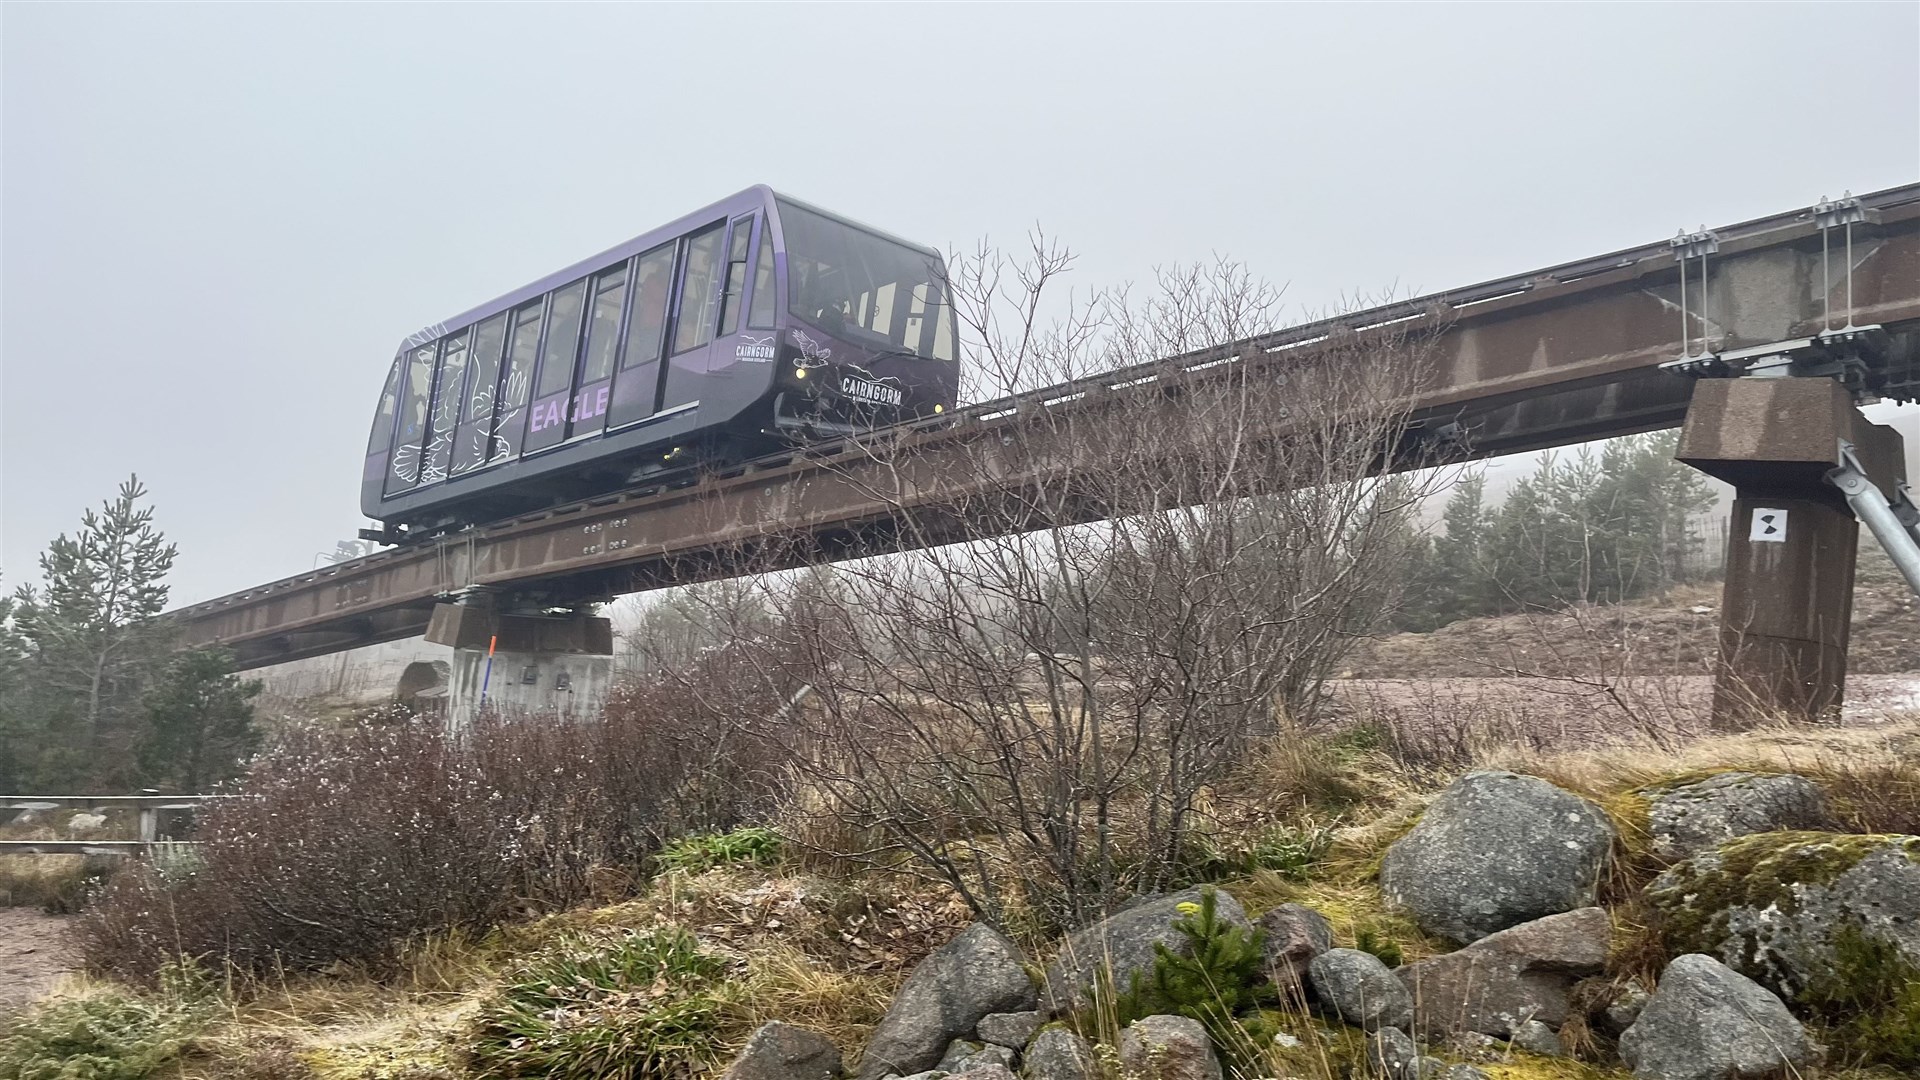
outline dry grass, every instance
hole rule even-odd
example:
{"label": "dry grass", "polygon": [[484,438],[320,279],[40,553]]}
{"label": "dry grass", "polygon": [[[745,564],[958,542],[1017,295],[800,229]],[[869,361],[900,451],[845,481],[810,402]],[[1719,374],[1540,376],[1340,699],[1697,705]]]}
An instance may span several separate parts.
{"label": "dry grass", "polygon": [[81,907],[91,886],[106,876],[115,857],[54,854],[6,854],[0,857],[0,906],[39,906],[55,914],[71,913]]}
{"label": "dry grass", "polygon": [[[80,909],[90,890],[108,875],[117,861],[117,857],[56,854],[0,854],[0,906],[40,906],[53,913],[70,913]],[[130,812],[108,812],[101,828],[75,831],[67,823],[78,815],[77,811],[49,811],[33,816],[24,824],[17,819],[0,826],[0,839],[13,840],[134,839],[138,828]]]}
{"label": "dry grass", "polygon": [[747,1032],[772,1019],[797,1024],[819,1032],[847,1051],[864,1045],[887,1008],[901,981],[900,973],[878,974],[838,970],[792,945],[773,944],[748,956]]}
{"label": "dry grass", "polygon": [[[1736,769],[1799,773],[1822,783],[1865,770],[1868,775],[1904,777],[1904,788],[1887,793],[1895,801],[1913,797],[1920,811],[1920,766],[1914,763],[1920,751],[1920,719],[1908,714],[1874,726],[1828,727],[1776,724],[1737,734],[1705,736],[1669,750],[1638,744],[1625,744],[1566,753],[1544,753],[1489,746],[1479,764],[1528,772],[1589,796],[1602,796],[1684,776]],[[1871,807],[1853,807],[1853,813],[1875,813]]]}

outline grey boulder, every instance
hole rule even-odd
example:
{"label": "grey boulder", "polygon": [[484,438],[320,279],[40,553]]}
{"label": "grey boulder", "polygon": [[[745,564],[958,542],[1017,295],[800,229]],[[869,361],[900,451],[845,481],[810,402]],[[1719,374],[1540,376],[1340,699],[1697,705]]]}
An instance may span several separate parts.
{"label": "grey boulder", "polygon": [[1742,836],[1666,870],[1643,893],[1657,912],[1666,944],[1675,953],[1696,952],[1712,955],[1789,1000],[1800,998],[1816,978],[1844,977],[1837,952],[1850,937],[1892,947],[1911,962],[1920,963],[1920,836],[1780,832]]}
{"label": "grey boulder", "polygon": [[1649,830],[1655,852],[1669,860],[1686,858],[1713,849],[1726,840],[1741,836],[1783,830],[1823,830],[1833,827],[1823,790],[1811,781],[1797,775],[1760,775],[1744,772],[1725,772],[1697,781],[1648,789]]}
{"label": "grey boulder", "polygon": [[934,1069],[943,1072],[952,1072],[958,1070],[960,1062],[982,1049],[982,1044],[963,1039],[957,1039],[951,1042]]}
{"label": "grey boulder", "polygon": [[907,979],[869,1041],[858,1072],[859,1080],[877,1080],[891,1073],[910,1073],[934,1068],[954,1039],[973,1033],[980,1019],[992,1013],[1026,1010],[1034,1005],[1035,993],[1016,946],[985,924],[974,924],[924,960]]}
{"label": "grey boulder", "polygon": [[1197,1021],[1184,1016],[1156,1015],[1135,1021],[1123,1032],[1120,1047],[1120,1059],[1123,1073],[1132,1076],[1151,1077],[1157,1080],[1222,1080],[1223,1073],[1204,1027]]}
{"label": "grey boulder", "polygon": [[1511,1044],[1515,1047],[1542,1056],[1561,1057],[1566,1055],[1565,1047],[1554,1028],[1539,1020],[1526,1020],[1517,1025],[1512,1033]]}
{"label": "grey boulder", "polygon": [[1420,1080],[1421,1056],[1418,1047],[1406,1033],[1395,1027],[1386,1027],[1374,1032],[1367,1040],[1367,1055],[1372,1071],[1389,1080]]}
{"label": "grey boulder", "polygon": [[999,1065],[1010,1069],[1017,1062],[1017,1052],[1012,1048],[996,1045],[984,1045],[957,1039],[937,1067],[956,1075],[993,1065]]}
{"label": "grey boulder", "polygon": [[1098,1072],[1092,1045],[1085,1039],[1064,1028],[1055,1027],[1040,1032],[1027,1047],[1024,1056],[1024,1066],[1028,1080],[1097,1080]]}
{"label": "grey boulder", "polygon": [[1318,955],[1309,965],[1309,980],[1320,1003],[1345,1022],[1373,1031],[1383,1028],[1408,1028],[1413,1018],[1413,998],[1405,985],[1374,955],[1357,950],[1337,948]]}
{"label": "grey boulder", "polygon": [[1038,1011],[1028,1011],[991,1014],[981,1019],[977,1026],[976,1033],[983,1042],[1016,1049],[1026,1046],[1044,1021],[1044,1014]]}
{"label": "grey boulder", "polygon": [[1812,1062],[1816,1051],[1801,1025],[1776,995],[1709,956],[1691,953],[1674,959],[1663,973],[1658,986],[1638,1018],[1620,1037],[1619,1052],[1638,1080],[1741,1080],[1776,1076]]}
{"label": "grey boulder", "polygon": [[821,1035],[810,1030],[776,1021],[765,1024],[752,1033],[740,1055],[722,1076],[722,1080],[831,1080],[845,1075],[839,1048]]}
{"label": "grey boulder", "polygon": [[1257,920],[1256,927],[1264,933],[1263,952],[1267,975],[1283,993],[1306,985],[1308,968],[1313,958],[1329,950],[1333,944],[1331,923],[1318,912],[1301,904],[1286,903],[1268,911]]}
{"label": "grey boulder", "polygon": [[[1155,944],[1164,945],[1178,955],[1190,954],[1190,942],[1173,927],[1186,916],[1178,909],[1181,904],[1200,903],[1201,891],[1197,888],[1135,901],[1114,914],[1069,936],[1052,964],[1045,970],[1043,1003],[1056,1014],[1078,1010],[1090,1003],[1090,991],[1099,980],[1110,975],[1114,989],[1124,994],[1135,974],[1150,974],[1156,957]],[[1251,931],[1251,926],[1240,904],[1224,891],[1217,891],[1217,915],[1220,920]]]}
{"label": "grey boulder", "polygon": [[964,1070],[949,1074],[948,1080],[1018,1080],[1008,1065],[997,1063],[988,1063],[969,1067]]}
{"label": "grey boulder", "polygon": [[1611,921],[1604,908],[1590,907],[1535,920],[1495,933],[1457,951],[1407,964],[1394,972],[1417,1004],[1414,1025],[1421,1032],[1435,1039],[1471,1031],[1507,1039],[1529,1020],[1539,1020],[1556,1028],[1567,1020],[1571,990],[1579,979],[1602,972],[1611,938]]}
{"label": "grey boulder", "polygon": [[1389,901],[1407,910],[1426,932],[1460,943],[1470,942],[1515,925],[1594,904],[1616,831],[1605,813],[1596,805],[1537,778],[1501,771],[1481,770],[1463,775],[1434,800],[1413,830],[1391,847],[1382,863],[1380,882]]}
{"label": "grey boulder", "polygon": [[1610,1034],[1617,1036],[1636,1021],[1651,996],[1637,984],[1629,984],[1620,990],[1606,1007],[1602,1015],[1605,1030]]}

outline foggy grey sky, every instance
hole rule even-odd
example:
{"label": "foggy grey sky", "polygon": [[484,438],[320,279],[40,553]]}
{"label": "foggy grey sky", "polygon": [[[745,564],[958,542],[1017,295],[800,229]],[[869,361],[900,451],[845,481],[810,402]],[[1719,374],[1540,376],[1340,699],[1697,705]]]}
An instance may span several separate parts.
{"label": "foggy grey sky", "polygon": [[1920,5],[1182,6],[49,5],[12,3],[0,10],[0,229],[0,564],[7,586],[38,578],[35,555],[133,470],[151,487],[162,527],[180,546],[173,600],[187,603],[302,570],[357,528],[361,454],[381,381],[399,338],[729,193],[759,181],[934,246],[1017,240],[1036,220],[1081,252],[1075,283],[1092,287],[1148,278],[1154,266],[1226,253],[1288,287],[1294,305],[1319,309],[1354,291],[1442,289],[1773,212],[1920,178]]}

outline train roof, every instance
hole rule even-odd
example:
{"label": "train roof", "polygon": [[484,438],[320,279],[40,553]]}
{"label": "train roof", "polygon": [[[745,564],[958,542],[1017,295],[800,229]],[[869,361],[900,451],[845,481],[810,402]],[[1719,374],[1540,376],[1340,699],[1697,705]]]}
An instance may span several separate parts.
{"label": "train roof", "polygon": [[401,351],[423,344],[544,295],[554,289],[671,240],[699,226],[752,209],[768,206],[775,200],[794,205],[846,225],[940,258],[938,250],[902,239],[892,233],[773,190],[768,185],[755,185],[691,212],[612,247],[578,261],[537,280],[445,320],[419,329],[402,340]]}

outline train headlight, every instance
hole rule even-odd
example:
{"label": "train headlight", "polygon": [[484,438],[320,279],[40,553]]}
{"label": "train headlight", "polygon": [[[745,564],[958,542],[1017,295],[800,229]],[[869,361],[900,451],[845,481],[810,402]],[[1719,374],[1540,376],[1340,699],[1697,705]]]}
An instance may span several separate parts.
{"label": "train headlight", "polygon": [[944,413],[946,407],[942,404],[935,404],[933,411],[937,414]]}
{"label": "train headlight", "polygon": [[801,380],[807,378],[807,369],[796,367],[794,374],[794,378],[797,380]]}

